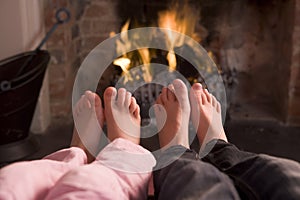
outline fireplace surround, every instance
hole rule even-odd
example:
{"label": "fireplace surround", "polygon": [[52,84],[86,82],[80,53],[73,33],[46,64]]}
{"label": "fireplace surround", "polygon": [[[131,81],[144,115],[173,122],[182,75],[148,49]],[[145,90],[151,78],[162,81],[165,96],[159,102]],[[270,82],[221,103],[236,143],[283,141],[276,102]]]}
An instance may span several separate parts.
{"label": "fireplace surround", "polygon": [[[195,31],[199,36],[199,41],[206,50],[210,52],[224,78],[227,89],[228,107],[228,116],[232,119],[257,120],[272,120],[287,124],[300,124],[300,83],[299,79],[300,57],[300,0],[268,0],[264,1],[238,0],[221,1],[213,0],[185,1],[191,5],[198,18],[196,22]],[[73,14],[73,18],[69,24],[61,28],[48,43],[48,48],[52,56],[52,60],[49,71],[51,111],[53,116],[61,116],[70,113],[71,88],[78,68],[89,51],[99,43],[109,37],[110,32],[120,32],[121,28],[129,18],[137,26],[157,26],[159,12],[170,9],[171,1],[145,0],[141,1],[133,0],[124,1],[118,0],[81,0],[75,1],[61,0],[53,1],[47,0],[45,4],[45,18],[46,26],[51,26],[53,22],[53,15],[55,8],[63,6],[69,8]]]}

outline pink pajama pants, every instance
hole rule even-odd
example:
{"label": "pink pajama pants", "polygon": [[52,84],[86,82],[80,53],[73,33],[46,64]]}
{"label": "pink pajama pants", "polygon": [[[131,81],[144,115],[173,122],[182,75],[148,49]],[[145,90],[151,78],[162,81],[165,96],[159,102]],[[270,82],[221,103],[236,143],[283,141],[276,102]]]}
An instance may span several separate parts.
{"label": "pink pajama pants", "polygon": [[22,199],[119,199],[146,199],[149,180],[151,176],[151,169],[156,163],[154,158],[150,152],[138,145],[124,139],[118,138],[104,148],[98,155],[95,161],[90,164],[86,164],[87,159],[86,155],[82,149],[74,147],[58,151],[40,160],[19,162],[5,167],[0,170],[0,200]]}

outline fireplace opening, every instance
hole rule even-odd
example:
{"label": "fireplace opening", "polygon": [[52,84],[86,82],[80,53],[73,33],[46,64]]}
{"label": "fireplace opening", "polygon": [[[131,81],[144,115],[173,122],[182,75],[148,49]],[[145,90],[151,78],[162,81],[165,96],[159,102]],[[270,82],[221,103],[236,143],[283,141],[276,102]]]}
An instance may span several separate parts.
{"label": "fireplace opening", "polygon": [[[118,1],[118,10],[119,18],[123,20],[122,27],[126,29],[149,26],[158,26],[164,28],[170,28],[188,35],[199,42],[208,52],[217,65],[225,83],[227,94],[228,110],[227,114],[230,118],[237,119],[264,120],[277,120],[286,121],[287,110],[291,56],[291,52],[293,24],[293,18],[294,0],[277,0],[257,1],[231,0],[227,1],[207,0],[196,1],[190,0],[188,1]],[[166,51],[163,56],[158,59],[171,68],[180,69],[180,65],[172,66],[171,59]],[[185,67],[181,72],[187,76],[192,73],[191,68]],[[153,61],[153,57],[147,60]],[[179,46],[178,41],[174,41]]]}
{"label": "fireplace opening", "polygon": [[[208,0],[188,0],[180,1],[168,0],[164,1],[154,0],[116,0],[112,1],[102,0],[81,0],[64,3],[61,1],[49,2],[45,7],[46,19],[46,26],[52,25],[53,15],[52,10],[57,7],[68,6],[75,16],[70,22],[67,27],[57,32],[55,39],[48,41],[47,46],[53,58],[49,68],[50,78],[51,115],[58,116],[70,113],[69,101],[76,71],[88,53],[99,43],[115,33],[125,30],[140,27],[166,27],[182,33],[191,37],[204,47],[215,62],[223,78],[227,95],[227,118],[253,120],[268,120],[290,124],[300,124],[299,99],[299,35],[299,3],[294,0],[230,0],[226,1]],[[154,58],[149,51],[142,50],[135,55],[142,63],[153,62],[156,58],[160,64],[169,65],[171,69],[178,67],[176,61],[176,55],[168,52],[162,52],[160,57]],[[121,74],[125,71],[120,65],[127,64],[129,58],[133,68],[133,60],[124,54],[109,70],[114,74]],[[107,77],[102,76],[100,80],[108,85],[115,81],[110,79],[111,75],[108,72]],[[176,47],[180,47],[179,42],[176,40],[171,42]],[[188,76],[191,72],[185,68],[182,73]]]}

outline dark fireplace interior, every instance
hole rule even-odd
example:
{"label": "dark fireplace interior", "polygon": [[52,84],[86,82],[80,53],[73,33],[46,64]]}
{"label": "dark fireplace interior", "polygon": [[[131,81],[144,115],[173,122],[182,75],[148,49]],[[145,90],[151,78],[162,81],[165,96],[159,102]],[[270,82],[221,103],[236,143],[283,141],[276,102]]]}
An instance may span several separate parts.
{"label": "dark fireplace interior", "polygon": [[[294,0],[245,1],[241,0],[219,1],[215,0],[187,1],[132,1],[118,1],[117,5],[120,22],[120,31],[128,24],[128,29],[151,26],[158,26],[164,28],[173,28],[163,26],[161,21],[174,17],[179,26],[188,26],[191,32],[181,32],[190,36],[201,44],[207,51],[216,64],[226,86],[227,104],[227,119],[274,121],[285,122],[287,113],[290,69],[292,49],[293,14]],[[151,84],[139,88],[133,94],[141,107],[141,115],[145,126],[148,122],[148,112],[150,107],[155,101],[161,87]],[[115,65],[113,62],[103,75],[99,82],[98,93],[102,96],[105,88],[110,85],[114,85],[123,73],[122,67]],[[199,82],[205,85],[205,81],[202,77],[188,62],[176,55],[176,68],[190,83]],[[158,63],[171,66],[167,56],[167,51],[149,49],[151,56],[155,50],[155,55],[149,58],[150,63]],[[126,55],[133,62],[129,69],[144,63],[140,52],[134,51]],[[152,140],[158,137],[154,136],[148,147],[153,150],[160,147],[153,147]],[[141,143],[147,146],[147,139],[143,139]],[[175,31],[180,31],[177,25]]]}
{"label": "dark fireplace interior", "polygon": [[[286,109],[288,101],[289,79],[290,73],[292,36],[293,26],[293,16],[294,0],[288,0],[246,1],[240,0],[218,1],[217,0],[185,1],[141,1],[133,0],[129,1],[118,1],[117,6],[117,12],[121,20],[120,29],[130,19],[129,29],[139,27],[156,26],[160,26],[160,20],[165,20],[161,13],[168,11],[172,14],[175,10],[176,19],[187,18],[179,25],[184,26],[193,26],[190,36],[201,43],[211,56],[217,65],[226,86],[227,96],[227,117],[235,119],[276,120],[285,121],[287,113]],[[193,68],[184,62],[178,62],[176,68],[181,73],[192,83],[198,77],[192,77],[188,74],[194,74]],[[113,81],[117,77],[109,78],[109,74],[116,74],[120,75],[122,71],[120,67],[112,65],[110,70],[103,75],[101,85],[113,85]],[[157,62],[163,64],[169,64],[166,58],[167,52],[159,52],[159,56],[152,57],[150,62]],[[137,57],[141,57],[138,52],[131,52],[131,58]],[[191,19],[197,20],[191,23]],[[193,14],[191,14],[184,11],[189,11]],[[137,62],[138,65],[143,63]]]}
{"label": "dark fireplace interior", "polygon": [[208,50],[212,50],[219,58],[218,64],[223,71],[229,75],[228,78],[233,80],[233,86],[228,88],[228,93],[230,105],[229,113],[231,117],[257,119],[277,119],[284,120],[286,117],[286,107],[287,101],[290,69],[289,68],[290,64],[293,22],[293,1],[270,0],[264,1],[244,1],[237,0],[233,1],[203,1],[201,12],[201,22],[208,31],[208,36],[206,40],[203,44]]}
{"label": "dark fireplace interior", "polygon": [[[142,27],[156,27],[169,28],[191,37],[202,45],[216,64],[226,86],[227,102],[227,118],[235,119],[276,121],[283,124],[296,124],[300,122],[298,81],[299,72],[298,67],[298,23],[299,5],[295,0],[230,0],[226,1],[208,0],[185,0],[181,1],[171,0],[162,1],[156,0],[118,0],[110,1],[102,0],[54,1],[48,0],[46,6],[46,26],[52,27],[53,21],[53,10],[62,7],[69,7],[73,16],[69,24],[59,30],[47,44],[53,59],[50,68],[50,86],[51,110],[53,116],[60,116],[70,112],[69,99],[73,82],[78,68],[88,53],[98,44],[114,34],[124,30]],[[183,66],[181,62],[170,64],[168,58],[168,52],[160,52],[156,50],[155,54],[146,59],[142,52],[132,52],[125,56],[132,61],[129,69],[140,64],[152,62],[160,63],[175,68],[185,75],[193,74],[191,67]],[[119,77],[124,70],[112,63],[111,67],[105,76],[101,77],[100,83],[104,86],[113,84],[115,78]],[[191,82],[196,81],[190,77],[186,77]],[[99,94],[103,88],[98,88]],[[181,48],[179,44],[174,48]]]}

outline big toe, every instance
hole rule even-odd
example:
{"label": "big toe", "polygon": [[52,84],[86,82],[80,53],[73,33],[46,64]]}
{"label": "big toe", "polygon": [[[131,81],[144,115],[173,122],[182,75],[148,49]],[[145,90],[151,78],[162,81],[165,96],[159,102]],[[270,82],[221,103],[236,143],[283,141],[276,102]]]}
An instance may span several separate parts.
{"label": "big toe", "polygon": [[177,99],[180,103],[182,107],[187,109],[188,108],[189,108],[188,94],[186,86],[180,79],[177,79],[173,81],[174,91]]}
{"label": "big toe", "polygon": [[111,104],[113,100],[114,102],[116,98],[116,93],[117,93],[115,88],[113,87],[109,87],[105,90],[104,95],[104,100],[105,108],[107,109],[111,108]]}
{"label": "big toe", "polygon": [[202,89],[202,85],[199,83],[194,83],[192,87],[192,88],[195,92],[199,91],[199,93]]}
{"label": "big toe", "polygon": [[[198,103],[201,104],[201,100],[202,86],[200,83],[194,83],[190,91],[190,100],[192,105],[191,105],[192,107]],[[193,111],[193,108],[192,109]]]}

